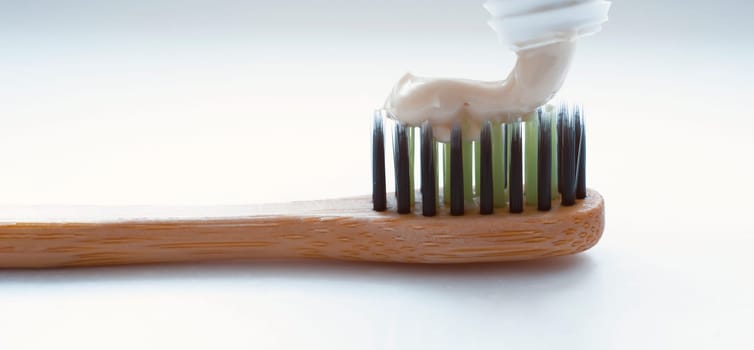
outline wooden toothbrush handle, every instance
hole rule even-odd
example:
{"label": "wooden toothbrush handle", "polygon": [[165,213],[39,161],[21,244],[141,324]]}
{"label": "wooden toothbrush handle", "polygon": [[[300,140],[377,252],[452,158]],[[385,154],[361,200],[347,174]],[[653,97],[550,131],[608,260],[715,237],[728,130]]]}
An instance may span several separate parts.
{"label": "wooden toothbrush handle", "polygon": [[[83,219],[70,222],[30,220],[26,222],[0,218],[6,223],[0,223],[0,268],[32,268],[194,262],[243,259],[318,259],[418,263],[457,263],[523,260],[577,253],[592,247],[600,239],[604,226],[604,202],[598,192],[589,189],[587,198],[570,207],[559,207],[556,203],[550,212],[539,212],[530,207],[522,214],[508,214],[504,208],[492,215],[484,216],[473,213],[454,218],[442,212],[436,217],[426,218],[418,214],[399,215],[391,211],[379,213],[373,211],[368,197],[248,208],[249,216],[241,217],[202,219],[135,219],[119,220]],[[248,212],[244,207],[236,207],[235,211]]]}

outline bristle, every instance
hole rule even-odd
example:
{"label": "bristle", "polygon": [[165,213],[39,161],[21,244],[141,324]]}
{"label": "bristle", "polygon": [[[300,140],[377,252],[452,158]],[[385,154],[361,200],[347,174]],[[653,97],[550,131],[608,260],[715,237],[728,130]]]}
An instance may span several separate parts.
{"label": "bristle", "polygon": [[410,193],[411,189],[410,182],[409,155],[409,151],[407,131],[407,127],[400,125],[397,126],[398,154],[398,167],[396,168],[397,186],[397,209],[398,213],[405,214],[411,212],[410,205]]}
{"label": "bristle", "polygon": [[537,110],[524,123],[524,136],[523,140],[524,156],[524,189],[525,203],[528,205],[536,205],[538,201],[538,174],[537,169],[539,122],[539,114],[542,110]]}
{"label": "bristle", "polygon": [[551,123],[549,115],[541,113],[541,109],[538,116],[539,120],[538,150],[537,165],[537,171],[538,197],[537,202],[538,210],[543,211],[548,211],[551,207],[551,169],[552,165],[551,146]]}
{"label": "bristle", "polygon": [[559,198],[558,180],[558,140],[558,133],[556,132],[557,128],[556,126],[557,122],[556,113],[551,109],[553,108],[548,108],[547,113],[551,126],[550,125],[551,142],[550,140],[551,148],[551,190],[550,188],[551,195],[551,199],[554,200]]}
{"label": "bristle", "polygon": [[414,138],[416,127],[407,126],[406,128],[408,149],[409,165],[408,164],[409,172],[409,183],[410,205],[413,207],[415,200],[415,187],[414,162],[415,140],[415,136]]}
{"label": "bristle", "polygon": [[474,165],[474,188],[473,195],[478,197],[480,194],[480,181],[481,181],[480,177],[481,167],[480,169],[481,163],[481,148],[480,141],[473,141]]}
{"label": "bristle", "polygon": [[434,142],[432,128],[428,122],[424,122],[421,127],[421,181],[422,203],[422,212],[424,216],[436,216],[436,188],[435,165],[435,159]]}
{"label": "bristle", "polygon": [[441,143],[443,156],[443,167],[442,171],[443,175],[443,202],[446,206],[450,204],[450,196],[451,198],[450,189],[451,189],[450,182],[450,176],[451,178],[450,169],[450,145],[447,141],[443,143]]}
{"label": "bristle", "polygon": [[504,127],[499,124],[493,124],[491,128],[493,173],[494,202],[494,206],[499,208],[506,206],[505,189],[505,184],[506,180],[505,171],[505,158]]}
{"label": "bristle", "polygon": [[451,214],[456,216],[464,214],[464,171],[463,167],[464,163],[462,145],[462,138],[461,127],[459,123],[455,123],[452,130],[451,134],[450,149],[451,147],[450,165],[451,179],[450,177],[451,195]]}
{"label": "bristle", "polygon": [[440,179],[441,170],[440,165],[440,161],[441,157],[440,150],[441,147],[439,142],[433,139],[433,146],[432,144],[433,154],[433,158],[435,166],[434,170],[435,178],[435,199],[436,207],[439,207],[440,199],[440,188],[441,184]]}
{"label": "bristle", "polygon": [[512,130],[511,141],[510,163],[509,174],[509,204],[511,213],[519,213],[523,212],[523,153],[521,135],[521,123],[514,123],[510,125]]}
{"label": "bristle", "polygon": [[385,155],[383,121],[382,115],[380,111],[376,111],[374,117],[372,135],[372,166],[373,194],[372,192],[373,208],[376,211],[385,211],[387,208],[385,167]]}
{"label": "bristle", "polygon": [[566,114],[562,129],[562,139],[563,139],[561,171],[562,180],[561,195],[561,204],[565,206],[575,205],[576,158],[575,131],[574,119]]}
{"label": "bristle", "polygon": [[470,202],[473,200],[473,159],[473,141],[462,141],[463,172],[463,177],[464,181],[463,185],[464,193],[464,200]]}
{"label": "bristle", "polygon": [[494,193],[493,180],[492,135],[492,126],[490,122],[486,122],[481,131],[479,143],[479,180],[477,190],[479,194],[480,212],[483,215],[492,214],[494,205],[493,196]]}
{"label": "bristle", "polygon": [[398,173],[399,165],[399,155],[398,151],[399,151],[398,147],[399,131],[400,127],[398,124],[394,124],[392,142],[393,159],[394,167],[393,166],[394,172],[394,194],[397,200],[398,190],[398,186],[399,182],[398,179],[399,171]]}
{"label": "bristle", "polygon": [[504,180],[503,181],[505,190],[509,187],[509,179],[510,157],[510,153],[511,149],[510,144],[510,128],[509,124],[503,124],[502,128],[503,136],[503,142],[504,148],[503,152],[504,156],[503,167]]}
{"label": "bristle", "polygon": [[586,198],[586,177],[585,173],[586,169],[586,139],[583,112],[579,106],[576,106],[574,111],[576,130],[576,144],[578,148],[577,163],[576,197],[578,199],[582,199]]}

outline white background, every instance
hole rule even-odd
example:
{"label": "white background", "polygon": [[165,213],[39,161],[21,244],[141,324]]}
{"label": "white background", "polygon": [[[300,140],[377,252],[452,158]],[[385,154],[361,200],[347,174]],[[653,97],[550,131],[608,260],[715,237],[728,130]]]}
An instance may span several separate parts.
{"label": "white background", "polygon": [[[751,324],[754,314],[751,247],[754,243],[752,165],[754,121],[750,105],[754,82],[751,5],[744,1],[616,1],[602,34],[582,40],[571,73],[559,97],[583,102],[587,109],[589,141],[588,184],[606,196],[607,226],[602,242],[582,255],[530,263],[439,266],[321,263],[232,263],[211,265],[0,272],[0,349],[51,348],[454,348],[521,349],[752,348]],[[369,122],[372,109],[379,107],[392,84],[408,69],[418,74],[501,79],[515,59],[485,26],[486,16],[478,1],[407,1],[181,2],[164,0],[122,3],[0,1],[0,205],[95,204],[213,205],[298,200],[363,194],[369,190]]]}

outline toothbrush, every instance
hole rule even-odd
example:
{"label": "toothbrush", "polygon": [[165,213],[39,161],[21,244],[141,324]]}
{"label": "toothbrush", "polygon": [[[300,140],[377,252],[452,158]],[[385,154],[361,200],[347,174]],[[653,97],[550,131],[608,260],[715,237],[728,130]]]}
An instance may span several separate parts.
{"label": "toothbrush", "polygon": [[[604,229],[604,200],[597,191],[586,188],[585,173],[586,145],[583,110],[579,107],[545,105],[562,85],[572,54],[576,38],[597,32],[607,17],[609,2],[602,0],[490,0],[484,5],[494,17],[489,23],[520,57],[509,79],[499,82],[421,78],[408,74],[398,82],[384,108],[375,115],[372,136],[372,196],[260,206],[181,209],[143,208],[8,208],[0,212],[0,268],[33,268],[195,262],[242,259],[288,260],[293,259],[325,259],[359,261],[414,263],[462,263],[525,260],[573,254],[589,249],[598,242]],[[386,121],[393,124],[393,166],[395,175],[395,192],[387,192],[386,169]],[[420,181],[414,178],[414,158],[420,158]],[[419,133],[420,149],[415,153],[415,135]],[[414,187],[421,182],[419,193]]]}
{"label": "toothbrush", "polygon": [[[454,178],[470,163],[455,165],[456,157],[461,156],[458,127],[450,146],[451,176],[446,182],[451,188],[450,205],[437,193],[434,172],[439,164],[432,164],[434,142],[430,143],[431,128],[422,128],[422,175],[423,193],[416,193],[414,203],[410,203],[410,196],[400,187],[397,195],[385,192],[384,157],[380,157],[380,146],[384,140],[381,114],[375,118],[374,149],[375,178],[373,196],[261,206],[218,208],[206,208],[208,214],[176,212],[165,214],[176,218],[150,218],[146,215],[156,210],[150,207],[138,214],[138,208],[89,208],[91,217],[84,217],[65,208],[49,209],[30,208],[12,213],[6,211],[0,219],[0,268],[26,268],[196,262],[239,259],[326,259],[360,261],[413,263],[459,263],[524,260],[571,254],[583,251],[598,243],[604,227],[604,202],[600,194],[583,186],[584,137],[578,147],[576,132],[583,119],[578,115],[569,116],[563,108],[556,127],[564,142],[557,148],[557,157],[569,161],[558,163],[563,195],[539,197],[538,202],[525,204],[521,160],[539,162],[539,152],[524,152],[525,144],[521,144],[521,127],[516,123],[509,125],[511,137],[505,146],[511,149],[507,195],[511,202],[496,208],[493,187],[496,179],[491,177],[492,124],[485,125],[480,141],[481,179],[476,197],[470,202],[464,200],[464,179]],[[407,167],[409,146],[403,138],[408,128],[398,125],[400,137],[396,151],[399,167],[396,172],[399,185],[412,191]],[[537,188],[526,187],[524,191],[547,191],[553,183],[540,181]],[[539,121],[539,133],[544,136],[552,124]],[[545,137],[540,139],[545,154],[550,139]],[[536,172],[538,177],[545,179],[551,172],[545,170]],[[7,217],[14,214],[27,219],[14,220]]]}

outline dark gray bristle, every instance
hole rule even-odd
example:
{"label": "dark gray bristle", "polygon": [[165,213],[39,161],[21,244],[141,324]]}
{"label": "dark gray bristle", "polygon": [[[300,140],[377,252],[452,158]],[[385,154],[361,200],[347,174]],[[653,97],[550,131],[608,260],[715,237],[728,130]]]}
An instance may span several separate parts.
{"label": "dark gray bristle", "polygon": [[576,106],[574,111],[575,123],[576,144],[578,149],[577,160],[577,175],[575,195],[577,199],[582,199],[586,198],[586,177],[585,173],[586,169],[586,142],[583,112],[579,106]]}
{"label": "dark gray bristle", "polygon": [[511,125],[512,130],[511,135],[511,143],[509,178],[509,211],[512,213],[519,213],[523,212],[524,201],[523,190],[523,156],[521,126],[518,122]]}
{"label": "dark gray bristle", "polygon": [[373,209],[376,211],[384,211],[387,209],[385,164],[385,155],[383,122],[383,118],[381,112],[377,111],[374,116],[372,135],[372,175],[373,189],[372,193]]}
{"label": "dark gray bristle", "polygon": [[435,173],[434,144],[432,128],[427,121],[421,125],[421,181],[422,203],[422,212],[424,216],[436,216],[436,180]]}
{"label": "dark gray bristle", "polygon": [[505,174],[508,174],[509,161],[508,158],[508,124],[502,124],[503,146],[504,146],[503,153],[503,178],[502,180],[504,188],[508,188],[508,176]]}
{"label": "dark gray bristle", "polygon": [[450,146],[451,150],[450,163],[450,169],[451,175],[450,179],[451,193],[451,215],[458,216],[464,214],[464,186],[463,165],[462,142],[462,135],[460,123],[455,123],[452,129],[451,134]]}
{"label": "dark gray bristle", "polygon": [[407,131],[406,126],[398,125],[398,135],[397,139],[398,147],[398,167],[396,168],[397,186],[397,211],[401,214],[406,214],[411,212],[410,203],[410,193],[411,189],[410,182],[409,155],[409,151]]}
{"label": "dark gray bristle", "polygon": [[398,151],[399,151],[398,145],[399,133],[400,126],[396,124],[394,126],[394,132],[392,140],[392,145],[394,169],[394,175],[395,179],[394,184],[394,194],[397,200],[398,190],[398,182],[399,184],[398,178],[399,172],[398,174],[399,164],[399,155]]}
{"label": "dark gray bristle", "polygon": [[550,118],[542,114],[540,109],[538,114],[539,122],[537,169],[537,181],[538,210],[543,211],[548,211],[551,207],[551,185],[552,169],[551,132],[552,126]]}
{"label": "dark gray bristle", "polygon": [[479,196],[480,214],[485,215],[492,214],[494,205],[493,198],[493,171],[491,123],[486,122],[481,130],[480,139],[480,168],[479,166],[480,172]]}
{"label": "dark gray bristle", "polygon": [[565,206],[575,205],[576,166],[576,151],[575,126],[574,119],[570,116],[566,115],[563,125],[561,137],[563,141],[562,148],[562,173],[561,204]]}

